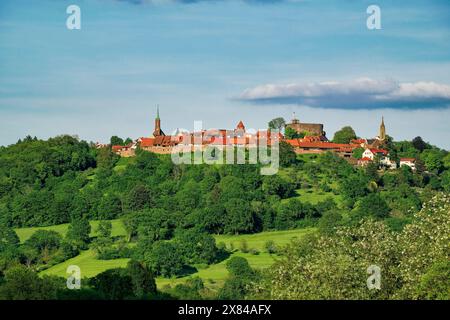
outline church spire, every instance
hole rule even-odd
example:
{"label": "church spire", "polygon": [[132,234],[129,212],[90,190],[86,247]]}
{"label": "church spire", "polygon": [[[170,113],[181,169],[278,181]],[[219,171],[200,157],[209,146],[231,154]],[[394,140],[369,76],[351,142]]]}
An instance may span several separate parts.
{"label": "church spire", "polygon": [[154,137],[161,136],[165,136],[165,135],[161,128],[161,122],[159,112],[159,105],[157,105],[157,114],[155,120],[155,124],[153,134]]}
{"label": "church spire", "polygon": [[379,136],[380,140],[385,140],[386,138],[386,130],[384,122],[384,116],[382,116],[382,123],[381,121]]}

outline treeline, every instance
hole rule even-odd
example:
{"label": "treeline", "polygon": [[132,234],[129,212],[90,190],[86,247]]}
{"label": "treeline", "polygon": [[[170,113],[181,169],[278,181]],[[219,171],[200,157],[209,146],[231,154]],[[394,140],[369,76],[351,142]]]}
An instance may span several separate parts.
{"label": "treeline", "polygon": [[[450,235],[450,199],[448,194],[439,193],[425,204],[422,210],[413,215],[413,221],[398,232],[391,231],[382,221],[366,218],[351,227],[335,225],[327,228],[319,228],[319,232],[293,242],[288,249],[288,253],[266,273],[263,280],[245,295],[251,298],[278,299],[327,299],[336,300],[349,299],[353,300],[370,299],[413,299],[450,300]],[[375,284],[375,280],[369,278],[377,269],[380,277],[377,286],[368,287],[368,283]]]}
{"label": "treeline", "polygon": [[[320,236],[335,239],[336,229],[358,230],[361,221],[369,220],[382,225],[389,234],[399,234],[418,221],[415,214],[439,191],[449,192],[449,155],[447,151],[427,147],[421,149],[411,143],[415,151],[406,151],[405,143],[389,145],[399,154],[416,151],[420,159],[426,159],[424,166],[413,172],[408,166],[392,171],[379,171],[377,163],[371,163],[365,168],[355,168],[334,153],[297,157],[289,145],[281,143],[281,172],[273,176],[262,176],[258,165],[174,165],[168,155],[159,155],[139,150],[134,158],[120,159],[107,148],[97,149],[73,137],[63,136],[45,141],[29,138],[9,147],[0,149],[0,264],[1,278],[7,290],[21,274],[25,279],[36,277],[22,268],[38,271],[77,255],[82,250],[89,248],[95,250],[98,259],[130,258],[145,269],[142,276],[150,287],[154,276],[170,277],[188,275],[196,271],[195,266],[217,263],[227,258],[233,251],[216,243],[211,234],[238,234],[316,226]],[[240,299],[251,294],[248,289],[251,282],[265,280],[242,261],[234,261],[229,267],[231,277],[217,295],[224,298]],[[112,297],[106,294],[113,289],[102,283],[115,276],[118,288],[134,277],[128,271],[120,269],[102,273],[89,285],[100,297],[118,299],[158,294],[150,289],[141,295],[136,295],[134,287],[124,286],[125,293]],[[51,231],[39,231],[21,245],[12,227],[55,225],[70,222],[69,232],[63,236]],[[177,297],[194,296],[211,297],[200,280],[194,280],[184,285],[177,286],[172,294]],[[127,232],[127,239],[117,239],[111,236],[111,225],[107,220],[122,218]],[[313,204],[302,199],[303,192],[330,196]],[[90,237],[90,220],[102,220],[94,238]],[[57,283],[41,279],[36,282],[38,287]],[[317,245],[312,252],[320,256],[322,245]],[[234,273],[235,264],[244,271]],[[137,246],[128,246],[129,241],[135,242]]]}

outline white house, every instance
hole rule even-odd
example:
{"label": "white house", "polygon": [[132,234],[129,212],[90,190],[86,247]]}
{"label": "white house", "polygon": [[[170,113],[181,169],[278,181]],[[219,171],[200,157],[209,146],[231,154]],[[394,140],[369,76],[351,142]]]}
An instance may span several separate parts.
{"label": "white house", "polygon": [[388,157],[384,157],[380,160],[380,164],[390,169],[395,169],[397,168],[397,164],[394,160],[390,160],[390,158]]}
{"label": "white house", "polygon": [[385,158],[388,154],[388,151],[383,149],[380,149],[366,148],[362,155],[362,158],[368,158],[371,160],[373,160],[377,154],[380,158],[381,159]]}
{"label": "white house", "polygon": [[416,159],[414,158],[401,158],[400,161],[400,167],[404,166],[409,166],[412,170],[416,170],[415,163]]}

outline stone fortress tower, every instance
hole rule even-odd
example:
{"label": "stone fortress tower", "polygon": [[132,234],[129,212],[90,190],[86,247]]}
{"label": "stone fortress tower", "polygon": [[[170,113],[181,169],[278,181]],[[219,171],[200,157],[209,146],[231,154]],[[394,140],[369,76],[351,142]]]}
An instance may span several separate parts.
{"label": "stone fortress tower", "polygon": [[286,124],[286,127],[289,127],[293,129],[297,132],[299,133],[306,132],[314,136],[325,136],[326,132],[322,129],[324,129],[324,125],[319,123],[303,123],[298,120],[295,116],[294,112],[293,117],[291,123]]}

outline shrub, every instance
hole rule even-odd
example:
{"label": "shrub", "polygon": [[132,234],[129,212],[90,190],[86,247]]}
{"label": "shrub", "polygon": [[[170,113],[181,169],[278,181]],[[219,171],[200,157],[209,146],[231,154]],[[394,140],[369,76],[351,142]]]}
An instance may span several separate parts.
{"label": "shrub", "polygon": [[266,241],[264,246],[266,251],[270,254],[274,254],[277,253],[278,249],[274,241],[273,240],[270,240]]}
{"label": "shrub", "polygon": [[240,251],[244,253],[248,253],[249,251],[249,249],[247,241],[245,239],[241,241],[240,247]]}

